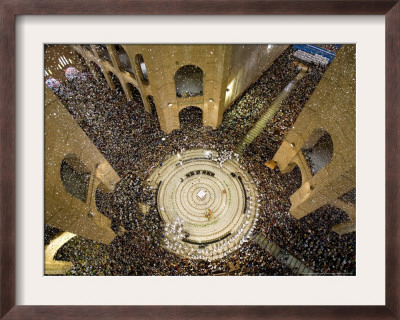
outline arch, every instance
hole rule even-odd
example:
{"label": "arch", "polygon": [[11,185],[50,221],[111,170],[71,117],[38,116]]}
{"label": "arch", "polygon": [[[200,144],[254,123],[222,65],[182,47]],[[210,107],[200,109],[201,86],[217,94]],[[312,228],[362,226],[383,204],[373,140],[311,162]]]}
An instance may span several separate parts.
{"label": "arch", "polygon": [[92,61],[90,61],[90,65],[95,74],[93,75],[98,78],[102,78],[105,79],[105,77],[100,66],[96,63]]}
{"label": "arch", "polygon": [[82,201],[86,203],[87,196],[90,177],[90,172],[84,163],[74,154],[70,154],[65,156],[61,163],[60,172],[61,180],[66,191],[68,193],[72,195]]}
{"label": "arch", "polygon": [[95,46],[98,56],[103,59],[109,62],[109,63],[113,63],[112,62],[110,55],[106,46],[107,45],[101,44],[96,44]]}
{"label": "arch", "polygon": [[90,44],[82,44],[81,46],[86,50],[90,52],[92,55],[93,53],[93,52],[92,48]]}
{"label": "arch", "polygon": [[333,141],[329,133],[323,129],[315,129],[307,141],[302,148],[302,152],[304,156],[311,171],[312,175],[314,175],[328,164],[332,159],[334,150]]}
{"label": "arch", "polygon": [[177,70],[174,76],[176,92],[176,97],[188,97],[203,96],[203,81],[204,73],[202,69],[197,66],[193,65],[185,65]]}
{"label": "arch", "polygon": [[194,106],[189,106],[180,110],[179,115],[180,128],[191,128],[195,127],[203,125],[202,124],[203,111],[200,107]]}
{"label": "arch", "polygon": [[109,75],[111,80],[114,85],[114,89],[118,92],[120,93],[123,92],[123,88],[121,83],[119,79],[113,72],[109,71],[108,74]]}
{"label": "arch", "polygon": [[72,267],[72,263],[68,261],[60,261],[54,259],[59,249],[65,245],[69,241],[77,235],[69,232],[62,232],[57,235],[49,244],[45,246],[45,274],[49,274],[53,275],[60,274],[64,274],[69,271]]}
{"label": "arch", "polygon": [[135,58],[136,66],[139,73],[139,75],[140,79],[143,84],[147,85],[149,84],[149,80],[146,65],[143,57],[141,54],[137,54]]}
{"label": "arch", "polygon": [[115,47],[118,59],[119,59],[119,64],[120,70],[127,72],[134,78],[135,78],[135,74],[128,55],[124,48],[120,45],[115,45]]}
{"label": "arch", "polygon": [[299,189],[302,185],[304,183],[308,180],[306,173],[302,170],[301,169],[296,160],[295,162],[291,162],[288,166],[288,168],[290,168],[287,173],[293,175],[293,178],[289,181],[293,181],[295,182],[291,185],[291,189],[293,186],[294,190],[295,190]]}
{"label": "arch", "polygon": [[138,103],[143,104],[142,98],[140,92],[133,84],[128,82],[127,85],[129,89],[131,92],[133,101],[137,102]]}

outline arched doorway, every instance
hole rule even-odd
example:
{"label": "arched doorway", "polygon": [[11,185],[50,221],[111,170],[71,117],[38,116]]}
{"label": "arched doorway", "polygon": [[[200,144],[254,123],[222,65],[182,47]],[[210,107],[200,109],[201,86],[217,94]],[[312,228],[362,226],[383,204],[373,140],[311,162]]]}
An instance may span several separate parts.
{"label": "arched doorway", "polygon": [[103,59],[109,62],[110,63],[112,63],[112,61],[109,53],[108,50],[107,46],[104,44],[97,44],[93,45],[95,46],[98,56]]}
{"label": "arched doorway", "polygon": [[139,76],[141,81],[144,85],[148,85],[149,84],[149,80],[146,65],[143,57],[141,54],[137,54],[135,58],[138,72],[139,72]]}
{"label": "arched doorway", "polygon": [[128,87],[131,92],[133,101],[139,103],[139,104],[143,104],[142,100],[141,95],[138,89],[130,83],[127,83]]}
{"label": "arched doorway", "polygon": [[135,78],[134,72],[128,55],[127,53],[121,45],[115,45],[116,52],[119,59],[119,65],[121,70],[127,72],[134,78]]}
{"label": "arched doorway", "polygon": [[90,172],[87,168],[85,164],[77,158],[75,154],[71,154],[66,156],[61,163],[60,172],[62,182],[64,187],[67,192],[82,201],[86,203],[89,182],[90,176]]}
{"label": "arched doorway", "polygon": [[181,110],[179,113],[180,128],[183,129],[194,128],[202,126],[202,109],[198,107],[194,106],[188,106]]}
{"label": "arched doorway", "polygon": [[289,197],[290,196],[302,186],[304,179],[302,175],[301,169],[299,167],[296,163],[292,163],[293,168],[291,172],[287,173],[288,180],[292,182],[291,183],[286,190],[287,194],[285,194]]}
{"label": "arched doorway", "polygon": [[333,140],[328,132],[322,129],[314,130],[307,142],[302,148],[302,152],[306,160],[313,175],[314,175],[324,167],[332,160],[334,148],[333,144]]}
{"label": "arched doorway", "polygon": [[178,69],[174,76],[176,91],[176,96],[185,98],[199,96],[203,96],[203,77],[204,73],[203,73],[202,69],[194,65],[187,65]]}
{"label": "arched doorway", "polygon": [[109,74],[110,78],[114,85],[114,90],[118,92],[119,93],[123,93],[123,88],[118,77],[113,73],[111,72],[107,73]]}

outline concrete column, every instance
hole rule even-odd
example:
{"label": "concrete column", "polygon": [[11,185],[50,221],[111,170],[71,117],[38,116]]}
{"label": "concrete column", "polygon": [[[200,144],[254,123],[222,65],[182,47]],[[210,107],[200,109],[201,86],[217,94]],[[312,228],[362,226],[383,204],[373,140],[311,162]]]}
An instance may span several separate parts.
{"label": "concrete column", "polygon": [[[344,45],[340,50],[297,119],[293,127],[289,132],[273,159],[278,165],[281,172],[285,173],[293,169],[297,164],[302,172],[302,186],[290,197],[291,203],[290,213],[298,219],[333,201],[345,193],[353,189],[356,183],[356,172],[355,168],[356,158],[355,111],[356,102],[355,63],[355,45]],[[311,146],[316,142],[318,137],[315,132],[328,132],[333,142],[333,153],[331,161],[313,176],[304,158],[302,150]]]}
{"label": "concrete column", "polygon": [[108,73],[108,71],[104,64],[105,64],[103,60],[100,58],[96,49],[95,45],[91,45],[92,50],[95,58],[99,65],[107,82],[111,89],[115,90],[115,86],[113,82]]}
{"label": "concrete column", "polygon": [[[118,175],[79,126],[50,89],[46,85],[45,90],[45,223],[56,228],[76,234],[108,245],[117,236],[111,229],[111,221],[98,211],[95,205],[95,193],[97,188],[103,192],[113,191],[116,184],[120,179]],[[62,181],[60,171],[62,160],[74,158],[84,167],[85,172],[91,173],[86,201],[81,200],[67,192]]]}

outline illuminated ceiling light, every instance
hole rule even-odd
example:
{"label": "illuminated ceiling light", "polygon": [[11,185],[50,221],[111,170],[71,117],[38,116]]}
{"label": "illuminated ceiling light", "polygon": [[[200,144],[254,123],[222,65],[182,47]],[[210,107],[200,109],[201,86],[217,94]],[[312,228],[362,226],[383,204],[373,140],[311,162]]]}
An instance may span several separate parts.
{"label": "illuminated ceiling light", "polygon": [[211,98],[210,97],[209,102],[213,102],[213,99]]}
{"label": "illuminated ceiling light", "polygon": [[49,75],[52,75],[52,73],[50,69],[49,70],[48,72],[51,74]]}
{"label": "illuminated ceiling light", "polygon": [[59,69],[61,69],[63,68],[59,65],[61,64],[58,64]]}
{"label": "illuminated ceiling light", "polygon": [[293,147],[295,146],[295,143],[290,143],[290,146]]}
{"label": "illuminated ceiling light", "polygon": [[172,103],[168,103],[168,107],[172,107],[174,105]]}
{"label": "illuminated ceiling light", "polygon": [[68,59],[71,64],[73,64],[72,60],[70,59]]}

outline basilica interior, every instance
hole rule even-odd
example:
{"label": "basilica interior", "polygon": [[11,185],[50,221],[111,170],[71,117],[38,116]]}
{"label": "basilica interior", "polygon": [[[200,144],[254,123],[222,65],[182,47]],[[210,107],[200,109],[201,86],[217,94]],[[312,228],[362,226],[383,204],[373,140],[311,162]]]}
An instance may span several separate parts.
{"label": "basilica interior", "polygon": [[352,276],[356,275],[356,45],[322,44],[199,44],[195,45],[117,44],[50,44],[44,46],[45,186],[44,239],[45,275],[156,276]]}

